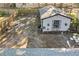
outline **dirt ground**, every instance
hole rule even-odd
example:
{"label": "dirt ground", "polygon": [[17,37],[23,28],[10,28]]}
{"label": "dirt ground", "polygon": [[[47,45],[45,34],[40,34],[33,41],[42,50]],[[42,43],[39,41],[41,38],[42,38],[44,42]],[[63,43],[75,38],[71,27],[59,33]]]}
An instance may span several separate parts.
{"label": "dirt ground", "polygon": [[46,48],[67,48],[69,46],[67,44],[61,35],[57,34],[41,34],[40,36],[41,40],[45,42]]}

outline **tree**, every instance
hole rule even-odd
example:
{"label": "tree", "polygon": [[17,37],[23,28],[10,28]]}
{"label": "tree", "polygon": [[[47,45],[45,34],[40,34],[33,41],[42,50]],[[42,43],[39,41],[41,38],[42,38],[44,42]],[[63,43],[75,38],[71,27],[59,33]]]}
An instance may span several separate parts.
{"label": "tree", "polygon": [[71,16],[72,19],[71,23],[72,21],[72,26],[75,28],[76,32],[79,24],[78,19],[76,15],[77,14],[72,12],[67,15]]}
{"label": "tree", "polygon": [[38,3],[38,7],[40,8],[40,3]]}
{"label": "tree", "polygon": [[16,6],[15,2],[14,4],[13,2],[10,6],[11,8],[15,8]]}
{"label": "tree", "polygon": [[76,6],[79,7],[79,3],[75,3]]}
{"label": "tree", "polygon": [[63,3],[60,3],[59,6],[60,9],[64,8],[63,7]]}
{"label": "tree", "polygon": [[56,7],[56,3],[54,3],[53,6]]}
{"label": "tree", "polygon": [[49,3],[45,3],[45,6],[49,5],[47,4]]}

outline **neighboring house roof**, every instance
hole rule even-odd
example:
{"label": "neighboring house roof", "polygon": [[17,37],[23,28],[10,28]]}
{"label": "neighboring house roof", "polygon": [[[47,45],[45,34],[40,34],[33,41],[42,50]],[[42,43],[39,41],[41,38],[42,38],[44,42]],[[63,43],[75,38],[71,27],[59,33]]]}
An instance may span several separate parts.
{"label": "neighboring house roof", "polygon": [[66,13],[62,10],[58,8],[56,8],[51,5],[44,7],[39,9],[40,17],[40,19],[46,18],[54,15],[57,14],[65,15],[66,17]]}
{"label": "neighboring house roof", "polygon": [[41,19],[42,20],[52,17],[59,15],[67,18],[72,19],[71,17],[59,14],[56,14],[54,15]]}

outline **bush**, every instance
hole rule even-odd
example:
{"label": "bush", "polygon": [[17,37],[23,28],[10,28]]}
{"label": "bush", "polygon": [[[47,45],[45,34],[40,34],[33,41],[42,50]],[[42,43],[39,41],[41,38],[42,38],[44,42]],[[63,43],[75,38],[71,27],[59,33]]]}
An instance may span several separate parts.
{"label": "bush", "polygon": [[9,14],[3,11],[0,11],[0,17],[9,15]]}

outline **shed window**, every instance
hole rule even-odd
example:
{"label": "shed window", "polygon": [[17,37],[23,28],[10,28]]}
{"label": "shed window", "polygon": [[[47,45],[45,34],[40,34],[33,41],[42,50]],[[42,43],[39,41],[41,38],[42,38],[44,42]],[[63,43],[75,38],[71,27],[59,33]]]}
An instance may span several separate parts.
{"label": "shed window", "polygon": [[45,29],[44,25],[43,28],[44,29]]}
{"label": "shed window", "polygon": [[67,23],[65,23],[65,26],[67,26]]}
{"label": "shed window", "polygon": [[46,29],[49,30],[49,28]]}
{"label": "shed window", "polygon": [[59,28],[60,24],[60,20],[54,20],[53,27],[55,28]]}
{"label": "shed window", "polygon": [[50,26],[48,23],[47,26]]}

